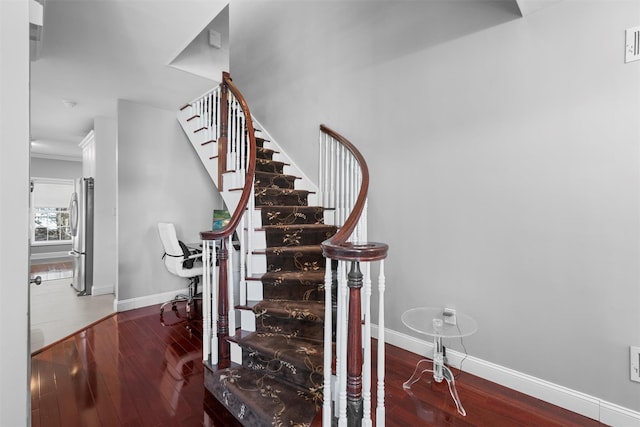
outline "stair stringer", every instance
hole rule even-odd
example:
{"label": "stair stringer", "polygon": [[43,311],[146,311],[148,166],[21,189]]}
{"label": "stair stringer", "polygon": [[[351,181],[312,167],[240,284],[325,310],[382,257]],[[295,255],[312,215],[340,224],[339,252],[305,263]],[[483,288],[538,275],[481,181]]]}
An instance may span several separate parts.
{"label": "stair stringer", "polygon": [[[221,189],[218,182],[218,165],[217,158],[211,158],[217,151],[217,142],[204,143],[212,139],[208,131],[197,131],[203,127],[198,117],[192,120],[188,119],[195,116],[192,105],[195,101],[177,112],[177,119],[199,157],[216,188],[220,193],[227,206],[235,206],[240,197],[235,195],[229,189],[240,187],[244,177],[239,180],[236,176],[231,178],[232,186]],[[255,118],[252,118],[256,132],[256,136],[264,138],[268,147],[276,151],[277,159],[286,163],[289,173],[300,178],[295,188],[310,190],[309,204],[318,204],[317,195],[318,187],[286,154],[280,146]],[[234,174],[232,172],[228,172],[225,176]],[[255,215],[258,220],[260,215]]]}

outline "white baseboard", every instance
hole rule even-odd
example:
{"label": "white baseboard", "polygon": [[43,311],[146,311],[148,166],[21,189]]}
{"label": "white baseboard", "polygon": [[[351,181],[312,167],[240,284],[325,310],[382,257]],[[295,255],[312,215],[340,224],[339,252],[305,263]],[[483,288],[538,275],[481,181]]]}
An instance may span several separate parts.
{"label": "white baseboard", "polygon": [[188,287],[183,289],[180,289],[157,294],[123,300],[114,299],[114,312],[121,312],[163,303],[169,301],[179,294],[188,294]]}
{"label": "white baseboard", "polygon": [[[525,394],[598,421],[604,424],[619,427],[640,427],[640,413],[577,391],[471,356],[466,356],[459,352],[447,348],[447,359],[449,364],[466,372]],[[422,340],[393,330],[385,329],[385,342],[417,354],[424,355],[430,354],[433,350],[433,343]],[[378,325],[371,325],[371,333],[373,337],[378,337]],[[463,365],[459,365],[464,360]]]}
{"label": "white baseboard", "polygon": [[105,284],[107,285],[103,285],[97,286],[98,285],[93,285],[91,289],[91,294],[95,296],[100,295],[114,294],[114,285],[112,284]]}

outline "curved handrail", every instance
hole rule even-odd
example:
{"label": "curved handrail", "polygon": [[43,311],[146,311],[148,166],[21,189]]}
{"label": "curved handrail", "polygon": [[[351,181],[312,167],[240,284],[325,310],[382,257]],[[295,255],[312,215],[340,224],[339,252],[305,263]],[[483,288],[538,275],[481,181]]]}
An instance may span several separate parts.
{"label": "curved handrail", "polygon": [[238,89],[234,84],[229,74],[225,72],[223,75],[223,82],[233,94],[240,105],[246,118],[247,131],[249,138],[249,155],[245,177],[245,181],[240,199],[236,208],[231,216],[228,224],[223,229],[204,231],[199,234],[203,240],[219,240],[229,237],[236,230],[248,204],[251,195],[256,165],[256,147],[255,132],[249,108],[246,101]]}
{"label": "curved handrail", "polygon": [[366,261],[372,261],[386,258],[389,246],[383,243],[369,242],[357,242],[353,243],[348,241],[356,227],[365,208],[369,184],[369,174],[368,167],[364,158],[357,148],[348,140],[333,130],[322,124],[320,124],[320,130],[341,143],[354,157],[357,161],[360,167],[361,173],[361,184],[356,201],[348,217],[337,233],[329,239],[322,242],[323,253],[327,258],[336,259]]}

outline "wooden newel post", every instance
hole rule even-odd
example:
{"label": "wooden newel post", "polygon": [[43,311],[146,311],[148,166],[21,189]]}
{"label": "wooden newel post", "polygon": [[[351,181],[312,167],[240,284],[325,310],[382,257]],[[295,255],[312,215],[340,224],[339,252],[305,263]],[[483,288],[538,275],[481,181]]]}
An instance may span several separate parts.
{"label": "wooden newel post", "polygon": [[349,300],[348,327],[347,364],[347,424],[349,427],[362,425],[363,408],[362,389],[362,365],[363,361],[362,348],[362,329],[361,306],[361,289],[363,285],[363,275],[360,270],[359,262],[353,261],[351,265],[351,269],[348,274]]}
{"label": "wooden newel post", "polygon": [[217,324],[218,356],[218,368],[222,369],[230,367],[230,345],[227,339],[229,332],[228,303],[228,281],[227,268],[228,252],[226,244],[227,238],[221,239],[221,246],[217,256],[219,263],[219,279],[218,302],[218,320]]}
{"label": "wooden newel post", "polygon": [[218,188],[220,189],[224,188],[222,183],[223,175],[227,170],[227,154],[228,132],[228,93],[229,89],[226,82],[230,77],[229,73],[223,71],[223,76],[220,91],[220,117],[218,143]]}

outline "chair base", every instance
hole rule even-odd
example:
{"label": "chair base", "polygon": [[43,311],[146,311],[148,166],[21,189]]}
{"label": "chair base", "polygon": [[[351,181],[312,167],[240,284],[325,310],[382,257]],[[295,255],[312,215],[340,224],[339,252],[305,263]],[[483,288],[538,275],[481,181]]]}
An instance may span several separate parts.
{"label": "chair base", "polygon": [[171,305],[173,311],[177,311],[177,307],[176,304],[182,302],[186,302],[185,308],[188,316],[190,314],[190,310],[191,304],[193,304],[195,300],[202,300],[202,296],[189,297],[185,295],[177,295],[175,298],[169,301],[162,304],[160,308],[160,314],[162,315],[167,305]]}
{"label": "chair base", "polygon": [[178,303],[184,302],[188,320],[191,320],[191,305],[197,300],[202,300],[202,295],[197,293],[197,285],[200,279],[196,276],[190,279],[190,283],[188,289],[189,293],[188,295],[182,294],[178,294],[171,300],[162,304],[160,308],[160,312],[161,322],[163,322],[163,314],[166,306],[171,305],[171,309],[176,313],[177,317],[181,317],[178,314],[178,309],[176,305]]}

